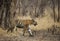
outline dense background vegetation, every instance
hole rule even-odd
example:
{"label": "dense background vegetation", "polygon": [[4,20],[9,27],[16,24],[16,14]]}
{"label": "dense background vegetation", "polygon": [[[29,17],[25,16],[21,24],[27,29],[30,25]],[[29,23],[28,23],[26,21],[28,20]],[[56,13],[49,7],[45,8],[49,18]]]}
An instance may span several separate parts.
{"label": "dense background vegetation", "polygon": [[[47,13],[50,14],[50,16],[54,19],[54,21],[58,21],[59,22],[60,19],[60,12],[59,12],[60,11],[60,4],[59,3],[60,3],[60,0],[0,0],[0,24],[3,28],[12,27],[13,25],[15,25],[15,19],[17,16],[30,16],[31,18],[40,18],[41,17],[41,18],[44,17],[47,12],[45,13],[45,9],[47,9],[50,10],[51,12]],[[14,21],[14,24],[13,24]],[[51,9],[51,10],[50,9]]]}

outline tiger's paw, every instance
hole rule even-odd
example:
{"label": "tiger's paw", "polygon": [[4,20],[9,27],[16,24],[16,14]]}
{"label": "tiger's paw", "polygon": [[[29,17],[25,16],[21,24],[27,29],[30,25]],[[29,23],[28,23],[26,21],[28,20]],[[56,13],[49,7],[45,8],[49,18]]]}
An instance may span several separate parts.
{"label": "tiger's paw", "polygon": [[34,37],[34,35],[29,35],[29,37]]}

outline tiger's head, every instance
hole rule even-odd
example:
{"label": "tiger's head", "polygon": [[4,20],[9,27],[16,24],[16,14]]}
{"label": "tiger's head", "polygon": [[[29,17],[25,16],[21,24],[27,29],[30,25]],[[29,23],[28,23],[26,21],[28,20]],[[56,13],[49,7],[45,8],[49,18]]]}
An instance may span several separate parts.
{"label": "tiger's head", "polygon": [[32,18],[32,23],[35,27],[37,24],[37,22],[33,19]]}

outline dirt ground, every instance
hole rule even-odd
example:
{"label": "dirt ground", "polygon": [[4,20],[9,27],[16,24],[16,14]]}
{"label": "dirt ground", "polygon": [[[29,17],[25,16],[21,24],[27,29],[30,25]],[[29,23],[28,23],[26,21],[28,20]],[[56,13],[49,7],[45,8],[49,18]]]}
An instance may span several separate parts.
{"label": "dirt ground", "polygon": [[23,36],[21,31],[17,32],[19,31],[11,33],[10,32],[8,33],[0,28],[0,41],[60,41],[60,35],[54,35],[56,34],[52,35],[53,34],[47,31],[48,30],[44,30],[34,31],[34,34],[33,32],[34,36],[35,37],[29,37],[27,33],[27,35]]}

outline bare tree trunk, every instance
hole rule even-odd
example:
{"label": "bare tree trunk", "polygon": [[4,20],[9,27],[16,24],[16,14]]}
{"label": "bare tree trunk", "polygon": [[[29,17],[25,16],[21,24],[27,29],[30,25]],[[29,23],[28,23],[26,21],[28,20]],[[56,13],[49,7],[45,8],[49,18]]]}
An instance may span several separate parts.
{"label": "bare tree trunk", "polygon": [[57,20],[59,23],[60,19],[60,0],[58,0],[58,18]]}
{"label": "bare tree trunk", "polygon": [[11,0],[7,1],[9,0],[3,0],[3,2],[1,3],[3,3],[1,7],[2,9],[1,8],[2,12],[1,14],[0,17],[1,15],[0,20],[0,24],[4,29],[8,27],[7,26],[9,27],[10,20],[9,22],[10,18],[10,8]]}
{"label": "bare tree trunk", "polygon": [[55,5],[54,0],[52,0],[53,8],[54,19],[54,23],[56,21],[55,12]]}

